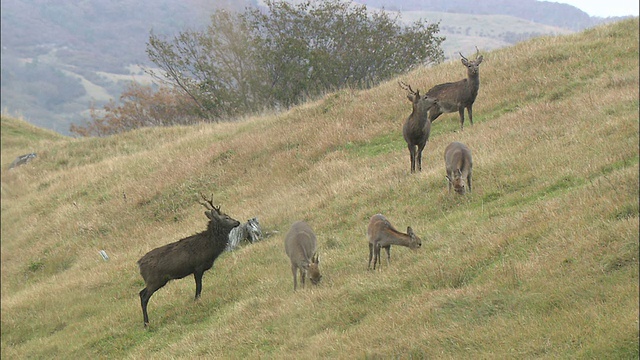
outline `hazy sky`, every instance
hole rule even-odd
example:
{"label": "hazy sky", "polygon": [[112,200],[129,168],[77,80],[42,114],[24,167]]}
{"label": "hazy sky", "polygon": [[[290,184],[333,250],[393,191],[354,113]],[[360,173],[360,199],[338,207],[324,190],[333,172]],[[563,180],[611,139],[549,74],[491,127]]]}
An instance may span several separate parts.
{"label": "hazy sky", "polygon": [[578,8],[585,12],[591,16],[605,17],[616,16],[626,16],[628,15],[639,16],[639,7],[638,0],[546,0],[546,1],[569,4]]}

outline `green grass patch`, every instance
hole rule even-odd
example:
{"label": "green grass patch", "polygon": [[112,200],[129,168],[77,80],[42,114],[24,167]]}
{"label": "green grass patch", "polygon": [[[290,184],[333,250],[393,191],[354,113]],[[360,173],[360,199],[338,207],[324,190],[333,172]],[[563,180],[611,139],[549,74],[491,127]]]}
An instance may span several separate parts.
{"label": "green grass patch", "polygon": [[343,145],[343,149],[352,156],[359,157],[373,157],[394,152],[399,149],[406,148],[406,143],[402,137],[401,133],[399,137],[397,132],[385,134],[362,142],[349,142]]}

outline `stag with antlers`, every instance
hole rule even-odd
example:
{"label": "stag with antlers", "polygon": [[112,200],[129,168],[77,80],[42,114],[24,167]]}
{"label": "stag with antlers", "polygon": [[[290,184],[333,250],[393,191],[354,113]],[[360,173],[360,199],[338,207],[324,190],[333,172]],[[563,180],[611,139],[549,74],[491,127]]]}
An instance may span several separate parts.
{"label": "stag with antlers", "polygon": [[399,82],[400,87],[408,92],[407,97],[412,103],[412,112],[406,120],[403,127],[403,135],[408,147],[410,153],[411,167],[411,173],[415,173],[416,169],[421,172],[421,163],[422,153],[428,141],[431,127],[431,122],[428,117],[428,110],[437,105],[437,99],[431,96],[421,96],[419,90],[414,91],[411,86],[403,82]]}
{"label": "stag with antlers", "polygon": [[435,86],[428,91],[426,95],[437,99],[437,104],[430,109],[429,114],[429,122],[433,122],[443,113],[459,112],[460,124],[461,131],[464,126],[464,110],[466,107],[471,125],[473,125],[472,108],[478,93],[480,83],[479,78],[479,66],[483,60],[483,56],[479,55],[479,51],[476,47],[476,60],[470,61],[460,53],[462,64],[466,66],[467,70],[467,78],[459,81],[440,84]]}
{"label": "stag with antlers", "polygon": [[201,204],[206,207],[205,215],[210,219],[207,230],[172,243],[162,246],[150,251],[137,262],[146,286],[139,294],[142,308],[145,328],[149,323],[147,311],[147,304],[152,295],[169,281],[175,279],[180,279],[192,274],[195,278],[196,286],[195,299],[199,299],[202,288],[202,280],[204,272],[210,269],[217,258],[225,249],[228,243],[229,232],[240,224],[238,221],[221,212],[219,207],[213,206],[213,199],[208,200],[201,194],[205,202]]}

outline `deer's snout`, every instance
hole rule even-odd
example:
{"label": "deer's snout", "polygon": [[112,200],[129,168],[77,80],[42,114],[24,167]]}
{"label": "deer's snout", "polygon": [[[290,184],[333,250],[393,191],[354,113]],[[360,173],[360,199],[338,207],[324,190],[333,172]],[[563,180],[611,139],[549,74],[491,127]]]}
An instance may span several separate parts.
{"label": "deer's snout", "polygon": [[459,187],[455,187],[456,194],[457,193],[461,195],[464,195],[466,192],[466,188],[465,186],[461,186]]}
{"label": "deer's snout", "polygon": [[318,285],[318,284],[322,278],[321,274],[320,276],[316,277],[311,277],[310,280],[311,281],[313,285]]}

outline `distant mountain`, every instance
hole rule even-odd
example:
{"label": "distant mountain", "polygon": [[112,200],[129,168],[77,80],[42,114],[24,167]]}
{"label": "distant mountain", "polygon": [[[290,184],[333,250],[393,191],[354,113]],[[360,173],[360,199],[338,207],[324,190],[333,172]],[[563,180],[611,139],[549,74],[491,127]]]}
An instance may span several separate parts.
{"label": "distant mountain", "polygon": [[1,20],[2,67],[1,72],[1,109],[15,115],[21,115],[34,124],[68,134],[70,124],[87,119],[89,106],[93,102],[99,107],[111,98],[117,99],[123,88],[124,81],[144,79],[144,74],[136,65],[150,65],[145,51],[150,31],[160,34],[172,35],[189,28],[193,29],[206,26],[213,11],[220,8],[241,11],[247,6],[255,6],[254,0],[125,0],[57,1],[35,0],[2,0],[0,12]]}
{"label": "distant mountain", "polygon": [[[33,124],[67,134],[71,123],[79,123],[89,118],[89,109],[92,102],[98,109],[110,99],[117,99],[127,81],[150,81],[138,65],[151,66],[145,51],[150,31],[160,34],[172,35],[184,30],[204,28],[208,24],[210,14],[219,7],[242,12],[246,7],[259,6],[259,0],[127,0],[57,1],[35,0],[2,0],[0,12],[1,20],[1,107],[3,112],[23,117]],[[536,36],[568,33],[601,23],[604,19],[593,18],[572,6],[528,0],[403,0],[356,0],[372,8],[383,8],[390,11],[401,11],[401,19],[407,23],[421,18],[440,23],[441,34],[447,38],[443,44],[445,55],[450,57],[460,51],[467,53],[474,51],[475,47],[485,50],[506,46]]]}
{"label": "distant mountain", "polygon": [[447,39],[442,43],[442,48],[447,59],[454,58],[459,58],[459,52],[472,56],[476,48],[485,51],[512,45],[523,40],[541,36],[558,35],[568,34],[574,32],[569,29],[540,24],[516,17],[507,15],[477,15],[424,11],[404,11],[401,19],[408,24],[422,18],[430,23],[439,22],[440,35]]}
{"label": "distant mountain", "polygon": [[542,24],[578,31],[611,20],[617,21],[623,18],[612,18],[606,19],[590,16],[581,10],[571,5],[545,1],[529,0],[406,0],[399,1],[393,0],[355,0],[355,2],[378,8],[396,11],[423,11],[483,15],[507,15]]}
{"label": "distant mountain", "polygon": [[3,0],[1,12],[1,39],[3,49],[25,58],[41,56],[55,50],[57,59],[66,64],[91,71],[105,71],[117,73],[128,73],[125,68],[131,64],[146,62],[145,45],[151,29],[158,33],[173,34],[185,29],[202,26],[208,23],[210,14],[216,9],[221,8],[240,11],[255,3],[250,0],[233,1],[229,0],[156,0],[152,1],[126,0],[95,0],[83,2],[68,1],[20,0]]}

